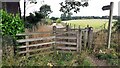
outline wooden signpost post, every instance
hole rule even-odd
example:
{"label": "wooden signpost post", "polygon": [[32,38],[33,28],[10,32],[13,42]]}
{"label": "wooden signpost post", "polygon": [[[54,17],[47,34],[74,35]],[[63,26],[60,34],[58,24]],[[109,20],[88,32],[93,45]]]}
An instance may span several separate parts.
{"label": "wooden signpost post", "polygon": [[103,5],[102,10],[110,10],[109,18],[108,29],[108,36],[107,40],[108,50],[110,47],[111,35],[112,20],[113,16],[112,17],[113,11],[113,7],[114,3],[112,2],[111,1],[110,5],[104,6]]}

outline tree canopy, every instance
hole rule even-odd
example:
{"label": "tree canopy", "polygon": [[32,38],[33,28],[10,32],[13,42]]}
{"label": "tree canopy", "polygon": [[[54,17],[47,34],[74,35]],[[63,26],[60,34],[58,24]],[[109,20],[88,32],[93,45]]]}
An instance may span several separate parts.
{"label": "tree canopy", "polygon": [[81,2],[73,0],[72,1],[66,0],[64,1],[66,2],[62,2],[60,3],[61,7],[59,11],[64,13],[60,16],[62,16],[71,17],[72,13],[72,10],[76,13],[80,11],[80,6],[85,7],[89,6],[88,5],[88,2]]}
{"label": "tree canopy", "polygon": [[40,21],[43,19],[47,19],[45,18],[48,17],[51,12],[52,14],[52,11],[49,5],[45,4],[46,5],[42,5],[39,10],[40,11],[35,11],[34,13],[30,13],[29,16],[26,17],[26,24],[25,22],[26,26],[27,28],[28,26],[31,27],[35,25]]}
{"label": "tree canopy", "polygon": [[52,13],[51,7],[49,5],[45,4],[44,6],[43,4],[40,8],[40,11],[38,12],[42,13],[46,18],[50,13]]}
{"label": "tree canopy", "polygon": [[45,17],[42,13],[36,11],[36,12],[33,13],[35,14],[31,13],[30,14],[30,15],[26,17],[27,22],[33,24],[31,25],[36,25],[37,22],[41,21],[42,18],[46,18]]}

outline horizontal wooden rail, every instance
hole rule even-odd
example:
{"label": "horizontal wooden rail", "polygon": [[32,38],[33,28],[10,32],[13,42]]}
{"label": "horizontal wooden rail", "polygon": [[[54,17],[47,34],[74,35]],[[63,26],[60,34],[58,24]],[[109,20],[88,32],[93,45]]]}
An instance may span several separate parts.
{"label": "horizontal wooden rail", "polygon": [[54,42],[57,44],[63,44],[74,45],[78,45],[76,43],[66,42],[60,41]]}
{"label": "horizontal wooden rail", "polygon": [[17,36],[24,36],[29,35],[42,34],[46,34],[53,33],[53,31],[49,31],[51,32],[39,32],[27,33],[21,33],[15,35]]}
{"label": "horizontal wooden rail", "polygon": [[53,48],[52,47],[51,45],[50,47],[46,47],[38,49],[31,50],[27,51],[22,51],[18,52],[18,54],[22,54],[30,52],[35,52],[45,50]]}
{"label": "horizontal wooden rail", "polygon": [[68,50],[69,51],[63,50],[56,50],[60,53],[76,53],[76,51],[72,51]]}
{"label": "horizontal wooden rail", "polygon": [[64,28],[56,28],[59,29],[66,29],[66,27],[62,27]]}
{"label": "horizontal wooden rail", "polygon": [[54,42],[47,42],[45,43],[36,44],[25,46],[17,46],[17,48],[23,48],[32,47],[36,47],[46,45],[56,43]]}
{"label": "horizontal wooden rail", "polygon": [[73,37],[77,34],[72,33],[74,34],[66,34],[62,33],[64,34],[60,33],[62,34],[56,34],[56,38],[58,36],[70,36],[68,37],[73,36]]}
{"label": "horizontal wooden rail", "polygon": [[76,31],[59,31],[57,32],[56,30],[56,33],[61,34],[76,34]]}
{"label": "horizontal wooden rail", "polygon": [[77,50],[77,48],[75,47],[66,47],[60,46],[62,47],[59,46],[55,48],[57,49],[68,50]]}
{"label": "horizontal wooden rail", "polygon": [[29,42],[35,41],[42,40],[54,39],[55,37],[56,36],[52,36],[48,37],[43,37],[37,38],[25,39],[17,40],[18,43]]}
{"label": "horizontal wooden rail", "polygon": [[82,29],[76,28],[72,28],[69,30],[83,30],[84,32],[85,29],[80,28]]}
{"label": "horizontal wooden rail", "polygon": [[58,39],[78,39],[75,37],[69,37],[63,36],[59,36],[55,38]]}

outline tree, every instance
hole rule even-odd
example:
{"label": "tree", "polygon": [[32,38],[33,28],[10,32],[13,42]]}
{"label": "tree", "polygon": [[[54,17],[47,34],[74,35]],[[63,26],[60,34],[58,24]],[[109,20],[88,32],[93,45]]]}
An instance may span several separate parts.
{"label": "tree", "polygon": [[42,21],[40,20],[46,17],[41,13],[38,11],[37,11],[33,13],[30,13],[30,15],[26,17],[26,22],[27,20],[26,27],[28,28],[34,26],[40,21]]}
{"label": "tree", "polygon": [[65,13],[64,13],[62,14],[61,15],[61,19],[64,20],[68,20],[66,19],[67,17]]}
{"label": "tree", "polygon": [[51,17],[50,19],[54,22],[59,18],[56,17]]}
{"label": "tree", "polygon": [[73,19],[71,18],[72,12],[69,12],[67,18],[69,20]]}
{"label": "tree", "polygon": [[26,22],[27,20],[26,27],[28,27],[29,29],[29,27],[32,28],[30,27],[36,26],[37,23],[43,19],[46,19],[45,22],[46,23],[48,15],[52,12],[50,6],[46,4],[44,5],[42,5],[39,10],[40,11],[35,11],[34,13],[30,13],[30,15],[26,17]]}
{"label": "tree", "polygon": [[45,4],[44,6],[43,4],[40,8],[40,13],[44,14],[45,18],[46,17],[51,13],[52,13],[52,11],[49,5]]}
{"label": "tree", "polygon": [[36,4],[38,2],[35,0],[29,0],[30,4],[32,3]]}
{"label": "tree", "polygon": [[49,18],[52,20],[57,20],[59,18],[53,17]]}
{"label": "tree", "polygon": [[64,20],[71,20],[73,18],[71,17],[72,13],[70,11],[67,15],[66,13],[61,14],[61,19]]}
{"label": "tree", "polygon": [[32,3],[36,4],[38,2],[35,0],[27,0],[29,1],[24,0],[24,23],[25,21],[26,15],[25,17],[26,11],[26,6],[30,3],[31,4]]}
{"label": "tree", "polygon": [[77,1],[73,0],[72,1],[68,0],[65,0],[65,2],[61,2],[60,5],[61,5],[60,12],[63,12],[64,15],[65,13],[68,18],[68,16],[71,17],[71,13],[73,12],[71,12],[72,10],[76,13],[80,11],[80,6],[85,7],[89,6],[88,5],[88,2],[84,2],[82,5],[82,2]]}

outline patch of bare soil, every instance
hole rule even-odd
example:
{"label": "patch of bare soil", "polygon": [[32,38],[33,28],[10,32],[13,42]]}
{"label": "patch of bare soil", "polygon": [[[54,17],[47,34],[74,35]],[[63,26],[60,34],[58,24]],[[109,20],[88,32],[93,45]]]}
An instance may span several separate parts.
{"label": "patch of bare soil", "polygon": [[2,60],[2,50],[0,48],[0,64]]}
{"label": "patch of bare soil", "polygon": [[99,59],[95,57],[90,55],[91,56],[86,57],[89,59],[93,66],[110,66],[108,65],[106,60],[99,60]]}

